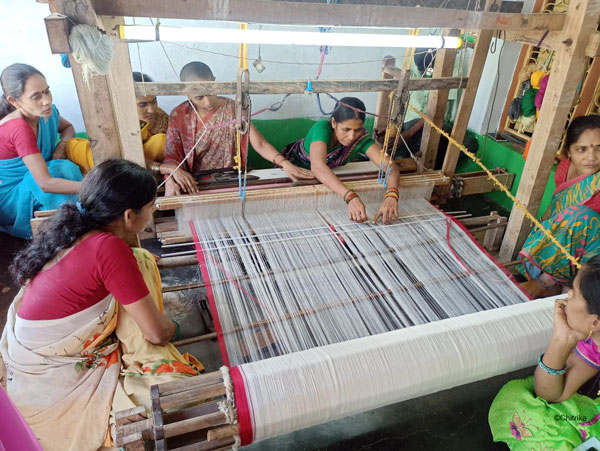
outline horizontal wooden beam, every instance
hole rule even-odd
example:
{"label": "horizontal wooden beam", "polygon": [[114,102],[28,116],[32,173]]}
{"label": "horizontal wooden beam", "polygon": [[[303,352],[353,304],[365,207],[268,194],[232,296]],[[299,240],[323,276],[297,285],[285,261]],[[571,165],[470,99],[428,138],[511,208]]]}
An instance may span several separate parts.
{"label": "horizontal wooden beam", "polygon": [[[236,81],[224,82],[196,81],[198,82],[148,83],[135,83],[135,91],[137,96],[196,95],[227,95],[236,93],[237,85]],[[313,93],[366,92],[392,91],[398,87],[398,81],[394,79],[377,79],[375,80],[315,80],[311,81]],[[306,92],[307,80],[291,80],[289,81],[262,81],[258,82],[250,81],[249,94],[302,94]],[[425,78],[411,79],[408,88],[411,91],[464,88],[469,80],[465,77],[442,77],[438,78]]]}
{"label": "horizontal wooden beam", "polygon": [[271,24],[295,24],[325,26],[363,26],[409,28],[444,28],[506,30],[561,30],[564,22],[565,14],[525,14],[494,12],[480,12],[438,8],[353,4],[335,4],[249,0],[197,0],[193,2],[185,0],[94,0],[96,14],[114,16],[176,18],[206,20],[248,22]]}
{"label": "horizontal wooden beam", "polygon": [[[482,10],[483,4],[469,0],[337,0],[336,4],[352,4],[373,5],[396,6],[415,7],[415,6],[431,8],[439,8],[465,10]],[[504,1],[500,7],[500,12],[521,13],[524,3],[523,1]],[[292,1],[304,3],[327,3],[327,0],[267,0],[270,1]]]}
{"label": "horizontal wooden beam", "polygon": [[[559,49],[563,43],[564,39],[562,36],[562,32],[558,31],[545,32],[543,31],[534,30],[532,31],[507,31],[505,35],[505,40],[514,41],[524,44],[554,50]],[[588,43],[585,49],[585,56],[592,58],[600,56],[600,33],[597,32],[590,35]]]}
{"label": "horizontal wooden beam", "polygon": [[549,32],[538,30],[526,31],[512,30],[505,33],[504,39],[510,41],[515,41],[524,44],[554,50],[558,48],[562,40],[560,31],[553,31]]}

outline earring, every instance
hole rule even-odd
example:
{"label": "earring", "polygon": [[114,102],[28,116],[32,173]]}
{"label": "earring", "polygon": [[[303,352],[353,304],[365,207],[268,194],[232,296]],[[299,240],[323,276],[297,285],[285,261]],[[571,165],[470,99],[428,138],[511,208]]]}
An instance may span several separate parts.
{"label": "earring", "polygon": [[588,333],[587,340],[588,340],[590,339],[593,333],[593,330],[590,330],[589,335]]}

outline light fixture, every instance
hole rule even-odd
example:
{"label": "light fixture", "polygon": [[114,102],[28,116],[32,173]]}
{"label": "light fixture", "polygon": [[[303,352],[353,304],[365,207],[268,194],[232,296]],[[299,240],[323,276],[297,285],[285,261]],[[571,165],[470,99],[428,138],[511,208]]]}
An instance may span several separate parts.
{"label": "light fixture", "polygon": [[458,37],[425,35],[419,36],[392,34],[331,33],[288,31],[225,29],[221,28],[182,28],[159,25],[155,26],[135,25],[119,25],[119,34],[121,39],[135,41],[197,42],[245,44],[258,44],[334,46],[345,47],[412,47],[437,49],[438,48],[459,48],[462,44],[462,39]]}

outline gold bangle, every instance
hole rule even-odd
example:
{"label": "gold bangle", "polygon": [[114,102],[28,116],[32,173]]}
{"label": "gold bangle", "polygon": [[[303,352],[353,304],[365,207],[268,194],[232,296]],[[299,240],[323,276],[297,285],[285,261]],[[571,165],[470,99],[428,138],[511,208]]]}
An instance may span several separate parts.
{"label": "gold bangle", "polygon": [[160,171],[161,163],[157,162],[153,162],[152,166],[151,167],[152,172],[157,175],[160,175]]}

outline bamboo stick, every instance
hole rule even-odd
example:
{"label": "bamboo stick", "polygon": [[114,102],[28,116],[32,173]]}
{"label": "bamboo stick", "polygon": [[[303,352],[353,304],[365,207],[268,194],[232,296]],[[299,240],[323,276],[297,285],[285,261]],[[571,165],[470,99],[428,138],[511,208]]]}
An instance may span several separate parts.
{"label": "bamboo stick", "polygon": [[204,341],[212,340],[217,338],[217,334],[215,333],[208,333],[210,334],[206,334],[198,336],[180,340],[171,343],[176,347],[179,347],[199,342]]}

